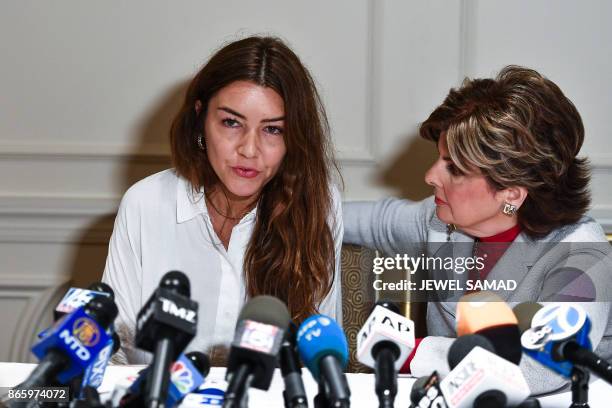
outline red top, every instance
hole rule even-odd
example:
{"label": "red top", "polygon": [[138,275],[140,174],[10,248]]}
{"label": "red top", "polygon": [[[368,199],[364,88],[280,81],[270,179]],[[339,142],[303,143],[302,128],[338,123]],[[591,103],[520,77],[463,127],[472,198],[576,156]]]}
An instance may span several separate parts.
{"label": "red top", "polygon": [[[484,280],[493,267],[511,244],[520,233],[521,229],[518,224],[507,230],[492,236],[479,238],[475,240],[475,246],[474,256],[479,256],[484,258],[484,267],[479,273],[475,270],[470,271],[470,279],[480,279]],[[410,364],[416,353],[417,349],[423,338],[417,338],[415,342],[415,347],[400,370],[400,373],[410,373]]]}
{"label": "red top", "polygon": [[484,280],[497,262],[503,255],[508,248],[521,231],[519,224],[507,230],[495,235],[488,237],[477,238],[474,243],[474,256],[484,258],[484,268],[480,270],[472,269],[469,274],[469,279],[474,280]]}
{"label": "red top", "polygon": [[509,243],[513,241],[517,237],[521,231],[521,227],[518,224],[513,227],[507,230],[492,236],[479,238],[480,241],[485,242],[499,242],[497,243],[505,242]]}

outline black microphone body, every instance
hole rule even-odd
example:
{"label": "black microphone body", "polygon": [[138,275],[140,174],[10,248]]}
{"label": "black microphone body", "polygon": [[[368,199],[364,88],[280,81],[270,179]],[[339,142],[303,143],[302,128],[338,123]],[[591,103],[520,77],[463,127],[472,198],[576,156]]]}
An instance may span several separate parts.
{"label": "black microphone body", "polygon": [[569,340],[563,342],[557,346],[557,351],[562,358],[562,359],[566,359],[577,365],[585,367],[589,369],[598,376],[612,385],[612,366],[604,359],[598,356],[592,351],[580,346],[576,341]]}
{"label": "black microphone body", "polygon": [[249,364],[241,364],[236,367],[228,384],[228,387],[225,392],[224,399],[224,407],[231,408],[235,407],[246,408],[246,400],[248,397],[247,392],[253,377],[252,371],[253,371]]}
{"label": "black microphone body", "polygon": [[372,351],[373,356],[375,360],[375,391],[378,397],[380,408],[393,408],[395,398],[397,394],[397,374],[395,368],[395,362],[400,354],[399,348],[393,343],[389,341],[383,341],[375,345]]}
{"label": "black microphone body", "polygon": [[57,374],[62,371],[67,364],[69,364],[69,358],[57,350],[50,350],[46,356],[41,360],[31,373],[29,377],[20,384],[15,387],[15,389],[26,389],[47,386],[50,384],[54,383],[54,379]]}
{"label": "black microphone body", "polygon": [[325,385],[327,401],[328,401],[330,407],[350,407],[350,393],[347,380],[340,363],[337,358],[331,355],[326,356],[321,358],[319,365],[321,380]]}
{"label": "black microphone body", "polygon": [[283,394],[285,408],[308,408],[307,397],[302,378],[301,369],[297,352],[295,345],[295,331],[290,330],[282,344],[279,354],[279,364],[285,387]]}
{"label": "black microphone body", "polygon": [[152,408],[164,407],[167,398],[171,364],[195,336],[197,327],[197,317],[198,303],[190,299],[190,290],[189,281],[186,275],[178,271],[172,271],[165,274],[162,278],[160,284],[140,311],[137,318],[136,346],[144,350],[154,353],[153,360],[148,373],[145,391],[145,405]]}
{"label": "black microphone body", "polygon": [[175,358],[175,348],[172,339],[166,336],[158,340],[155,351],[155,357],[153,361],[151,369],[149,371],[147,384],[149,384],[147,396],[147,405],[151,407],[164,406],[165,399],[158,398],[158,396],[164,396],[168,388],[170,376],[169,375],[171,365]]}

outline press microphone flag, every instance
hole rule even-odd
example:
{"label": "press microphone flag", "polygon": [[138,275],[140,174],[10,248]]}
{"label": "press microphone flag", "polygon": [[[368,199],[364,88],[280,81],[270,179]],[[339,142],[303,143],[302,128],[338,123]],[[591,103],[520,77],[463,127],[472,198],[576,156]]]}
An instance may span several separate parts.
{"label": "press microphone flag", "polygon": [[108,297],[94,297],[88,304],[66,315],[55,323],[41,340],[33,346],[32,351],[41,362],[27,381],[39,386],[46,385],[55,377],[59,383],[65,384],[73,378],[81,374],[96,358],[103,348],[107,346],[110,336],[105,330],[111,325],[118,313],[117,305]]}
{"label": "press microphone flag", "polygon": [[[207,356],[200,352],[190,352],[185,354],[181,354],[177,360],[173,362],[170,368],[170,380],[168,390],[168,395],[165,406],[172,407],[176,405],[188,394],[197,390],[203,383],[210,370],[210,362]],[[148,367],[139,373],[138,377],[132,382],[127,391],[116,403],[121,407],[140,407],[144,405],[144,394],[147,384],[150,367]]]}
{"label": "press microphone flag", "polygon": [[98,388],[102,383],[107,366],[113,354],[117,352],[121,345],[119,337],[115,332],[113,332],[105,347],[101,351],[96,358],[93,363],[88,366],[84,373],[82,382],[80,387],[81,391],[80,397],[84,398],[83,391],[86,387]]}
{"label": "press microphone flag", "polygon": [[412,403],[410,408],[447,408],[448,406],[440,388],[440,378],[437,372],[435,371],[428,377],[422,377],[416,380],[412,388],[410,397]]}
{"label": "press microphone flag", "polygon": [[515,406],[523,402],[530,395],[530,390],[518,366],[480,347],[476,346],[440,383],[440,387],[450,408],[471,408],[477,400],[487,393],[493,392],[504,395],[507,406]]}
{"label": "press microphone flag", "polygon": [[114,300],[114,293],[110,286],[102,282],[98,282],[91,285],[86,289],[71,287],[66,293],[54,310],[54,319],[57,320],[63,316],[83,306],[96,296],[107,296]]}
{"label": "press microphone flag", "polygon": [[383,344],[387,342],[394,344],[398,350],[398,354],[395,359],[394,366],[396,370],[400,369],[415,346],[414,323],[413,321],[380,305],[376,305],[366,321],[357,335],[357,358],[361,363],[370,367],[374,367],[376,363],[375,358],[373,354],[376,350],[378,344]]}
{"label": "press microphone flag", "polygon": [[392,407],[397,393],[397,373],[415,346],[414,323],[400,314],[396,304],[383,301],[377,304],[357,335],[357,359],[363,364],[375,369],[375,390],[381,407]]}
{"label": "press microphone flag", "polygon": [[607,382],[612,383],[612,366],[605,360],[593,353],[589,335],[591,328],[591,323],[584,309],[577,304],[564,303],[547,305],[542,308],[533,316],[531,328],[524,332],[521,338],[522,345],[525,353],[547,367],[564,376],[570,378],[575,365],[580,365],[590,369]]}
{"label": "press microphone flag", "polygon": [[239,405],[243,397],[250,386],[264,390],[269,388],[278,360],[278,356],[282,342],[290,321],[289,313],[285,304],[280,300],[272,296],[258,296],[251,299],[243,308],[239,316],[234,339],[231,346],[228,360],[227,379],[229,383],[224,397],[224,407],[233,407]]}

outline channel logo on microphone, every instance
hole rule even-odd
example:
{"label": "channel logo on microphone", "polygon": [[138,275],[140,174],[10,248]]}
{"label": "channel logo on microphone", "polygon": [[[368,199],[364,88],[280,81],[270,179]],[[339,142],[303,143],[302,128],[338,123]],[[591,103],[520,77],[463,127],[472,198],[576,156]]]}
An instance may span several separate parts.
{"label": "channel logo on microphone", "polygon": [[74,322],[72,331],[72,335],[78,340],[86,347],[92,347],[96,345],[99,341],[101,336],[99,327],[94,321],[87,317],[81,317]]}
{"label": "channel logo on microphone", "polygon": [[171,370],[171,381],[177,388],[181,393],[185,394],[191,391],[194,385],[192,372],[187,368],[183,362],[177,361],[172,365]]}
{"label": "channel logo on microphone", "polygon": [[574,335],[583,327],[587,318],[586,312],[583,309],[570,304],[558,305],[550,307],[545,307],[539,310],[534,316],[532,320],[532,327],[548,326],[551,329],[550,340],[554,341],[564,339]]}
{"label": "channel logo on microphone", "polygon": [[242,331],[238,345],[240,347],[247,348],[256,351],[266,353],[271,353],[275,348],[278,338],[280,339],[281,329],[275,326],[262,323],[250,320],[245,320],[241,326]]}

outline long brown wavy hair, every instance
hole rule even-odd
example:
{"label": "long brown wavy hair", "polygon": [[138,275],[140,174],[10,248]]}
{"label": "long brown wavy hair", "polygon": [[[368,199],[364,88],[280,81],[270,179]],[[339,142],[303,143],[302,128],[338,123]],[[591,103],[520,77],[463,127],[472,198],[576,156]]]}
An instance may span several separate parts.
{"label": "long brown wavy hair", "polygon": [[[244,257],[244,269],[247,293],[251,297],[264,294],[275,296],[286,302],[293,319],[300,321],[317,311],[317,306],[331,289],[334,276],[335,255],[333,238],[327,221],[331,211],[331,169],[337,169],[330,144],[328,121],[312,77],[293,51],[278,38],[253,36],[229,44],[217,51],[196,75],[188,87],[183,105],[173,122],[170,135],[173,164],[178,174],[187,179],[195,190],[213,188],[219,181],[205,152],[198,148],[197,137],[204,132],[204,123],[209,101],[221,89],[236,81],[248,81],[274,90],[284,99],[285,125],[284,139],[287,151],[278,172],[265,186],[259,199],[257,215],[253,232]],[[194,107],[198,99],[203,105],[198,114]]]}

